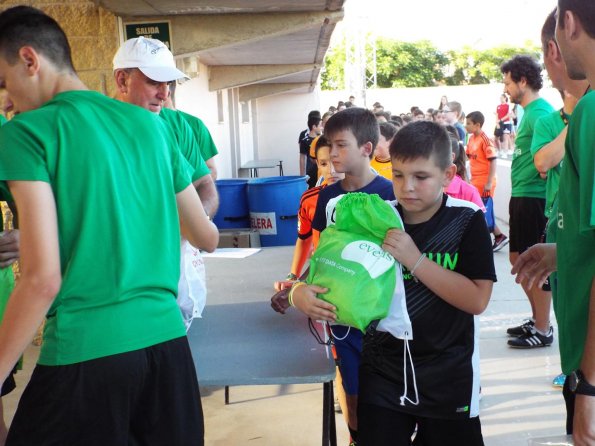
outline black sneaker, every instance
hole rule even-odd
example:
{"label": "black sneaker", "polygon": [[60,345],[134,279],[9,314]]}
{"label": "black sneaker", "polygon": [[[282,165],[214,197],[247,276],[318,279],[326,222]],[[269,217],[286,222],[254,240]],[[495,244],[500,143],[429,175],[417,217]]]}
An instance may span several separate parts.
{"label": "black sneaker", "polygon": [[496,252],[503,248],[509,242],[508,237],[503,234],[499,234],[499,235],[495,237],[492,249],[493,249],[493,252]]}
{"label": "black sneaker", "polygon": [[513,348],[527,349],[550,346],[553,342],[554,337],[553,334],[553,327],[550,326],[548,332],[545,336],[541,334],[533,327],[531,328],[529,333],[508,341],[508,345]]}
{"label": "black sneaker", "polygon": [[507,329],[507,335],[516,337],[524,335],[530,332],[530,329],[534,327],[535,323],[532,319],[527,319],[519,326],[512,327]]}

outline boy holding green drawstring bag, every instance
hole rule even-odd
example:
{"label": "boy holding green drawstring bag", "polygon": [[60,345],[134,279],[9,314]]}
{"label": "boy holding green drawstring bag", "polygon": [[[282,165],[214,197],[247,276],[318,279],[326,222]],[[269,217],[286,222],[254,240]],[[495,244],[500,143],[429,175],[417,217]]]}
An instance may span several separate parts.
{"label": "boy holding green drawstring bag", "polygon": [[[404,230],[392,229],[387,232],[381,247],[403,265],[406,305],[411,330],[396,336],[393,330],[404,310],[392,303],[387,317],[369,327],[364,337],[359,382],[358,424],[359,446],[409,446],[417,425],[416,441],[425,446],[483,446],[479,413],[479,333],[475,316],[483,312],[489,301],[493,284],[496,279],[490,237],[482,211],[474,204],[446,196],[443,191],[454,175],[456,168],[452,165],[449,136],[442,127],[432,122],[421,121],[410,124],[399,131],[391,144],[390,151],[393,170],[393,188],[398,201],[397,208],[403,219]],[[313,285],[296,288],[293,294],[294,305],[318,319],[336,321],[335,307],[319,298],[329,290]]]}
{"label": "boy holding green drawstring bag", "polygon": [[[334,115],[325,124],[325,135],[331,144],[331,160],[336,171],[345,174],[344,179],[321,190],[319,196],[312,225],[314,241],[318,239],[318,232],[322,238],[335,222],[334,205],[337,201],[332,199],[345,194],[350,195],[354,192],[365,194],[377,194],[381,200],[394,200],[394,195],[391,182],[371,171],[370,162],[379,138],[379,127],[374,115],[371,111],[353,106]],[[333,325],[332,329],[335,340],[335,350],[346,397],[347,407],[342,407],[348,421],[348,427],[353,441],[357,442],[357,404],[359,383],[358,378],[363,334],[360,330],[342,325]],[[292,289],[292,295],[295,299],[295,306],[314,320],[336,320],[335,306],[316,297],[316,293],[324,293],[326,288],[313,285],[306,287],[303,282],[298,282]],[[314,253],[315,257],[321,243],[317,243]],[[307,296],[300,295],[308,287]],[[313,269],[324,266],[318,263]]]}

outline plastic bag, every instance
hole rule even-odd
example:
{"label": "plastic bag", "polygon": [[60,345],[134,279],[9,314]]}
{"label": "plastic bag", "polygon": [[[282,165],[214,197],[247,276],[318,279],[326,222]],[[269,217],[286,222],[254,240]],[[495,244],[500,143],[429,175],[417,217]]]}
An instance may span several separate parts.
{"label": "plastic bag", "polygon": [[181,256],[180,279],[178,285],[178,293],[177,302],[182,314],[183,320],[187,330],[189,329],[193,319],[201,316],[206,303],[207,288],[206,287],[206,276],[204,262],[199,250],[193,246],[186,240],[182,238],[181,245]]}
{"label": "plastic bag", "polygon": [[327,210],[327,219],[330,224],[321,234],[319,244],[310,261],[310,270],[307,282],[328,288],[328,292],[318,296],[336,306],[337,322],[365,331],[371,321],[386,318],[396,289],[402,290],[402,278],[400,266],[390,254],[380,248],[388,230],[394,228],[403,229],[402,221],[395,208],[375,194],[351,193],[330,201]]}

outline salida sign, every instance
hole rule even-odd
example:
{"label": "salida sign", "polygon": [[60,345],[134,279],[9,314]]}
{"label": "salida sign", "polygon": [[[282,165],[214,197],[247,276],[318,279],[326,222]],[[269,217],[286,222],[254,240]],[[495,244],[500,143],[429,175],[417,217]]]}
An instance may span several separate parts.
{"label": "salida sign", "polygon": [[277,235],[276,214],[275,212],[251,212],[250,215],[251,224],[251,228],[257,230],[260,234],[265,235]]}
{"label": "salida sign", "polygon": [[161,40],[171,51],[170,26],[170,22],[144,22],[140,23],[128,23],[124,24],[125,32],[125,40],[142,36],[146,38],[151,38]]}

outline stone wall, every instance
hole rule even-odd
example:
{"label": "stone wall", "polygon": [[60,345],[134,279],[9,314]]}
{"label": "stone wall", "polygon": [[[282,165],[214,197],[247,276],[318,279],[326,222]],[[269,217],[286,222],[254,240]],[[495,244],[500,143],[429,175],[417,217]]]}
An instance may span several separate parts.
{"label": "stone wall", "polygon": [[74,0],[58,1],[38,0],[22,1],[9,0],[2,2],[1,10],[18,5],[28,5],[44,11],[58,22],[67,34],[72,49],[73,63],[82,81],[91,89],[110,95],[115,94],[115,85],[112,72],[112,58],[119,46],[118,25],[116,16],[110,12],[96,5],[94,1],[84,0]]}

